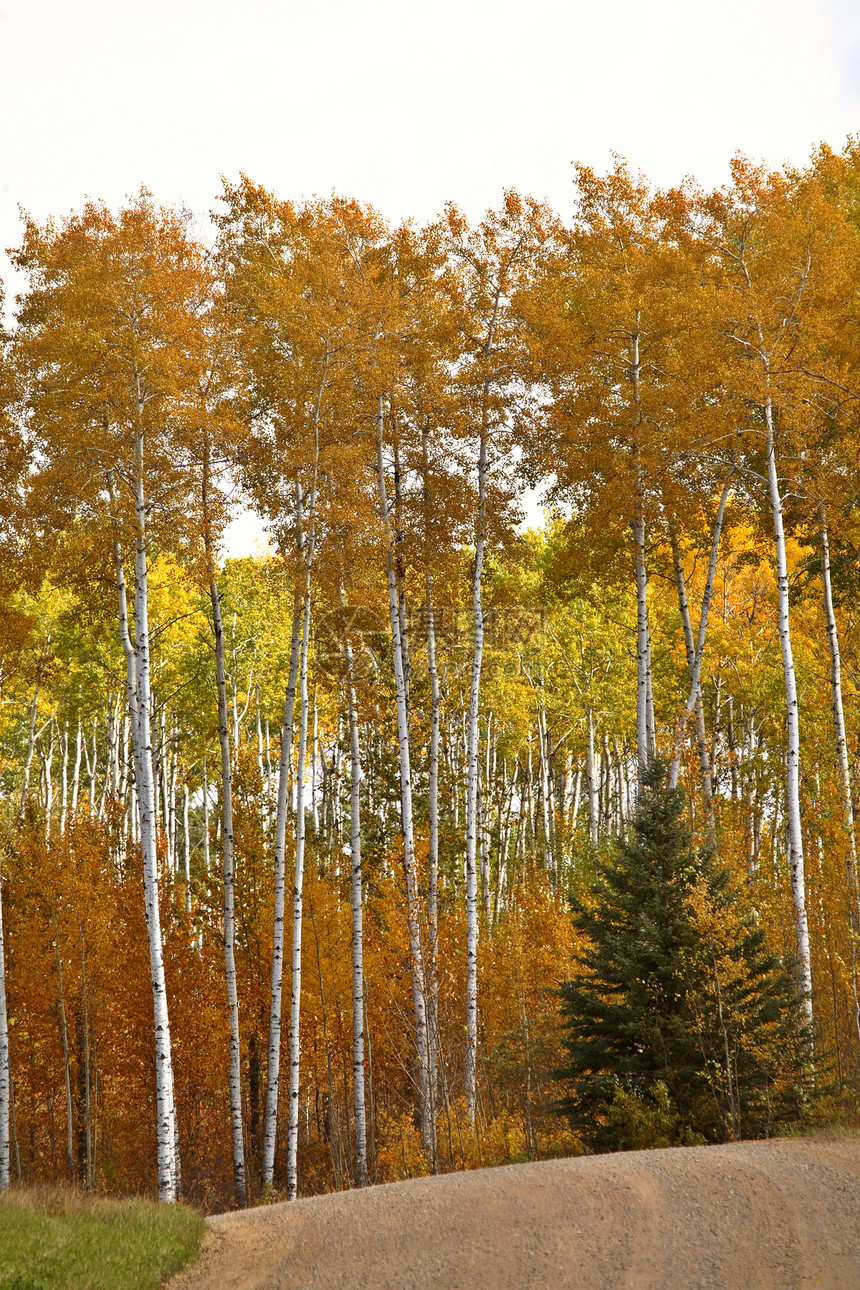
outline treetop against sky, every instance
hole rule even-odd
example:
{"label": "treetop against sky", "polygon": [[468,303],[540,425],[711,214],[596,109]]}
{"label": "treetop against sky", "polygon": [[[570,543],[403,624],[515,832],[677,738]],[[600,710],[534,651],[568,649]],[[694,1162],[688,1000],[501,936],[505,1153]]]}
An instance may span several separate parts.
{"label": "treetop against sky", "polygon": [[728,159],[738,150],[779,167],[785,160],[801,163],[823,138],[838,148],[860,122],[860,14],[848,0],[654,0],[646,6],[625,0],[604,7],[581,0],[536,0],[525,8],[511,0],[451,0],[405,8],[391,0],[320,0],[312,6],[251,0],[240,11],[223,0],[152,1],[143,22],[135,9],[83,0],[33,0],[0,8],[0,118],[5,122],[0,189],[0,248],[20,241],[19,204],[39,220],[77,208],[90,195],[115,206],[145,182],[163,203],[185,202],[204,222],[220,188],[219,176],[247,173],[270,188],[296,198],[335,191],[357,195],[393,218],[429,218],[452,198],[475,218],[509,185],[547,199],[565,216],[572,204],[571,161],[581,161],[605,171],[615,149],[659,185],[692,173],[707,187],[728,179]]}

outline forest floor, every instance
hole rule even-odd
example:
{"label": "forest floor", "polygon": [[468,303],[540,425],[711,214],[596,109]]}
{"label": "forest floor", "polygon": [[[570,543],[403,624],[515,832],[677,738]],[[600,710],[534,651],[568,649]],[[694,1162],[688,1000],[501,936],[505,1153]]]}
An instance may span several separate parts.
{"label": "forest floor", "polygon": [[853,1138],[782,1140],[635,1152],[524,1164],[418,1179],[212,1217],[201,1260],[168,1282],[169,1290],[500,1290],[627,1290],[857,1290],[860,1285],[860,1141]]}

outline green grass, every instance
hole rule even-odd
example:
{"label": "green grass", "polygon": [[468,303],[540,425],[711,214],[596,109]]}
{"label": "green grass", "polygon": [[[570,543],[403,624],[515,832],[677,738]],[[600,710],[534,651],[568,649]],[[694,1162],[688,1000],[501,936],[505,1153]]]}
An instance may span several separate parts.
{"label": "green grass", "polygon": [[145,1199],[120,1200],[103,1198],[88,1198],[69,1189],[14,1189],[0,1197],[0,1290],[153,1290],[198,1254],[204,1231],[203,1215],[183,1205],[160,1205]]}

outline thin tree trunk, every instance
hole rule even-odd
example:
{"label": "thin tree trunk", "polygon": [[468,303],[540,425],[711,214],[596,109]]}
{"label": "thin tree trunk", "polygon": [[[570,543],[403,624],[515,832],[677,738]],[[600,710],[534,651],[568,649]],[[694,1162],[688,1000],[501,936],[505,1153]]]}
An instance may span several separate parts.
{"label": "thin tree trunk", "polygon": [[782,504],[776,464],[772,406],[769,398],[765,404],[767,472],[774,527],[779,609],[779,632],[783,663],[787,728],[786,799],[788,825],[789,869],[794,903],[799,984],[809,1022],[813,1020],[811,957],[805,893],[804,862],[800,807],[799,782],[800,739],[798,701],[790,632],[789,587]]}
{"label": "thin tree trunk", "polygon": [[639,333],[640,313],[636,310],[636,328],[631,337],[629,376],[631,381],[634,404],[634,428],[636,439],[636,478],[634,512],[632,525],[637,602],[637,763],[640,776],[652,753],[653,725],[653,702],[650,671],[651,655],[647,597],[647,575],[645,555],[645,512],[643,478],[641,468],[639,435],[642,422],[640,387],[641,368],[640,363],[640,337]]}
{"label": "thin tree trunk", "polygon": [[301,959],[304,857],[306,826],[304,797],[305,791],[308,722],[308,657],[311,611],[311,581],[315,549],[315,531],[318,469],[319,465],[319,418],[328,365],[323,370],[313,417],[314,452],[312,485],[310,490],[309,527],[307,537],[303,538],[302,515],[302,494],[297,486],[296,509],[299,551],[304,567],[303,621],[299,671],[300,717],[296,780],[296,841],[293,901],[293,924],[289,1053],[289,1111],[286,1174],[288,1200],[296,1199],[298,1189],[297,1162],[299,1115],[300,1069]]}
{"label": "thin tree trunk", "polygon": [[670,783],[673,788],[677,785],[680,762],[680,741],[681,725],[689,718],[696,704],[696,696],[701,694],[701,671],[709,612],[716,572],[719,548],[727,500],[734,471],[732,470],[724,482],[713,530],[707,575],[702,600],[697,638],[693,648],[692,628],[680,555],[676,526],[673,522],[670,526],[670,533],[677,590],[684,627],[690,686],[681,721],[677,729],[674,753],[670,773]]}
{"label": "thin tree trunk", "polygon": [[467,1111],[470,1121],[474,1124],[476,1112],[478,978],[478,925],[476,860],[477,842],[477,802],[479,767],[479,707],[484,635],[482,603],[482,573],[484,554],[484,515],[486,500],[486,481],[488,464],[486,434],[482,428],[478,466],[478,502],[472,596],[474,640],[467,737],[466,852],[466,1044],[464,1060],[464,1077]]}
{"label": "thin tree trunk", "polygon": [[[157,821],[155,813],[151,723],[150,660],[146,515],[147,511],[143,471],[143,435],[135,434],[135,498],[136,532],[135,543],[134,642],[129,632],[126,590],[122,557],[118,540],[114,549],[119,608],[119,631],[127,666],[126,691],[134,752],[139,835],[143,861],[144,896],[153,1000],[156,1068],[156,1122],[159,1201],[174,1202],[177,1196],[178,1154],[176,1148],[176,1123],[171,1046],[159,903],[157,851]],[[112,477],[109,482],[114,503],[116,499]],[[144,405],[139,397],[139,413]]]}
{"label": "thin tree trunk", "polygon": [[351,645],[347,639],[344,646],[350,737],[350,827],[351,865],[353,1002],[353,1087],[356,1181],[360,1188],[368,1183],[367,1141],[364,1078],[365,1051],[362,876],[360,797],[361,772],[358,721],[354,685],[353,655]]}
{"label": "thin tree trunk", "polygon": [[2,875],[0,875],[0,1189],[8,1189],[10,1182],[10,1136],[11,1090],[8,1015],[7,1007],[5,967],[5,944],[3,924],[2,897]]}
{"label": "thin tree trunk", "polygon": [[69,744],[68,723],[65,721],[63,730],[62,743],[61,801],[60,813],[59,830],[61,836],[65,835],[68,807],[68,764]]}
{"label": "thin tree trunk", "polygon": [[187,914],[191,914],[191,881],[190,848],[189,807],[189,792],[187,782],[183,786],[183,823],[184,857],[185,906]]}
{"label": "thin tree trunk", "polygon": [[77,722],[76,752],[72,784],[71,807],[71,814],[74,819],[76,815],[80,784],[80,774],[82,758],[82,751],[83,735],[80,715]]}
{"label": "thin tree trunk", "polygon": [[819,510],[820,558],[823,595],[831,665],[831,687],[834,734],[843,810],[843,821],[848,849],[846,865],[851,943],[851,979],[855,1028],[860,1046],[860,999],[858,993],[857,951],[860,932],[860,893],[858,889],[856,836],[841,686],[841,657],[837,625],[833,605],[830,570],[829,542],[824,504],[820,503]]}
{"label": "thin tree trunk", "polygon": [[67,1141],[67,1157],[72,1182],[76,1182],[76,1170],[73,1143],[73,1118],[69,1050],[61,957],[60,952],[58,927],[55,912],[52,904],[51,912],[55,935],[54,940],[55,961],[58,974],[60,1031],[63,1054],[66,1103]]}
{"label": "thin tree trunk", "polygon": [[[430,733],[428,798],[429,818],[428,897],[428,956],[429,962],[428,1023],[428,1090],[434,1124],[437,1110],[437,1092],[439,1060],[438,1015],[439,989],[438,954],[439,811],[438,806],[441,699],[436,654],[435,627],[432,578],[429,569],[426,573],[428,670],[431,694],[431,729]],[[434,1168],[438,1166],[438,1161],[434,1160]]]}
{"label": "thin tree trunk", "polygon": [[271,982],[266,1105],[264,1123],[262,1166],[262,1184],[264,1189],[272,1187],[277,1134],[281,1046],[284,939],[286,829],[293,736],[293,722],[303,616],[297,596],[293,612],[289,675],[282,722],[275,832],[275,873],[273,951]]}
{"label": "thin tree trunk", "polygon": [[35,749],[37,716],[38,712],[38,701],[41,682],[37,680],[33,699],[30,708],[30,715],[27,750],[24,769],[24,776],[19,809],[19,820],[23,822],[28,794],[32,762]]}
{"label": "thin tree trunk", "polygon": [[299,1117],[301,970],[304,856],[306,829],[305,791],[308,723],[308,695],[307,672],[311,606],[310,569],[309,563],[306,570],[299,680],[300,713],[296,781],[296,842],[293,899],[293,923],[290,1024],[289,1041],[289,1116],[286,1173],[288,1199],[295,1199],[297,1194],[297,1156]]}
{"label": "thin tree trunk", "polygon": [[237,1205],[241,1208],[247,1204],[247,1195],[242,1114],[240,1033],[239,1028],[239,1010],[235,956],[235,913],[233,823],[232,814],[232,777],[229,716],[226,681],[224,631],[217,583],[210,568],[210,596],[212,608],[215,649],[219,739],[221,754],[221,838],[223,873],[223,926],[225,977],[227,996],[229,1039],[229,1072],[234,1194]]}
{"label": "thin tree trunk", "polygon": [[650,670],[650,640],[647,599],[647,575],[645,561],[645,524],[641,501],[637,501],[637,507],[633,523],[637,607],[637,761],[641,772],[647,763],[651,752],[649,709]]}
{"label": "thin tree trunk", "polygon": [[435,1130],[430,1109],[427,1024],[423,957],[420,930],[419,898],[413,828],[410,748],[399,600],[395,566],[394,537],[391,526],[383,457],[383,433],[384,417],[383,398],[379,396],[377,402],[377,474],[381,516],[387,540],[386,567],[389,598],[389,613],[395,675],[401,799],[401,822],[407,902],[407,922],[419,1082],[419,1119],[422,1145],[427,1159],[432,1160],[434,1152],[433,1138]]}
{"label": "thin tree trunk", "polygon": [[204,865],[207,883],[210,875],[210,811],[209,784],[207,774],[206,755],[204,753],[202,767],[203,820],[204,827],[203,831],[204,859]]}
{"label": "thin tree trunk", "polygon": [[574,790],[569,822],[569,830],[572,837],[576,829],[580,803],[582,778],[582,769],[580,765],[577,765],[574,781]]}
{"label": "thin tree trunk", "polygon": [[[89,1014],[88,1001],[85,941],[82,923],[79,918],[79,924],[81,951],[81,999],[83,1034],[84,1135],[85,1141],[86,1176],[86,1192],[92,1194],[94,1174],[91,1091],[92,1087]],[[79,1074],[79,1086],[81,1081]]]}
{"label": "thin tree trunk", "polygon": [[[711,762],[705,724],[700,680],[706,621],[706,601],[704,596],[697,645],[694,640],[685,583],[676,530],[673,524],[670,528],[670,539],[678,599],[684,633],[686,654],[691,681],[690,690],[684,713],[676,727],[675,746],[670,772],[670,786],[676,788],[680,767],[680,741],[683,724],[691,711],[695,713],[695,726],[699,757],[702,795],[706,818],[707,841],[712,847],[716,842],[716,830],[713,797]],[[716,540],[712,547],[712,558],[709,574],[716,563]],[[707,604],[710,600],[710,595],[706,588]]]}
{"label": "thin tree trunk", "polygon": [[599,838],[599,810],[598,789],[595,766],[595,746],[594,742],[595,730],[593,712],[590,704],[586,709],[587,736],[586,755],[586,776],[588,800],[589,835],[592,844],[597,845]]}

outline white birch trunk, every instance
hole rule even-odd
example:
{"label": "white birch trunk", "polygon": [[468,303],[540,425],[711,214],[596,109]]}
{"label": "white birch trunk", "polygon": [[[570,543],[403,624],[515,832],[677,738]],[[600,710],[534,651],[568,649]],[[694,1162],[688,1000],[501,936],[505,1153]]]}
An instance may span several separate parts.
{"label": "white birch trunk", "polygon": [[[704,598],[697,644],[694,640],[684,577],[676,531],[673,525],[670,529],[670,539],[678,600],[684,634],[686,655],[691,682],[687,703],[676,727],[674,749],[669,780],[671,788],[677,787],[680,768],[681,748],[681,737],[684,723],[691,711],[695,713],[695,725],[699,759],[702,796],[706,819],[706,833],[708,845],[716,845],[716,829],[713,796],[711,761],[706,732],[700,682],[704,635],[706,604]],[[715,547],[712,546],[712,566],[715,570]]]}
{"label": "white birch trunk", "polygon": [[637,602],[637,761],[640,775],[653,753],[654,726],[650,668],[651,656],[647,598],[647,575],[645,555],[645,521],[643,480],[640,462],[640,447],[639,436],[642,422],[640,388],[640,339],[639,335],[640,311],[636,309],[636,329],[631,336],[630,359],[630,375],[634,404],[634,430],[636,438],[636,491],[632,524]]}
{"label": "white birch trunk", "polygon": [[210,871],[210,810],[209,787],[206,762],[206,755],[204,754],[202,766],[202,791],[203,797],[204,831],[203,843],[204,847],[204,862],[205,874],[208,882]]}
{"label": "white birch trunk", "polygon": [[438,890],[439,868],[439,808],[438,804],[441,700],[436,652],[432,578],[428,570],[425,576],[427,603],[427,630],[428,670],[431,694],[431,729],[430,733],[428,802],[429,812],[428,931],[429,984],[427,1017],[428,1025],[428,1089],[432,1115],[435,1123],[439,1062],[438,1017],[439,978],[438,969]]}
{"label": "white birch trunk", "polygon": [[589,834],[592,845],[597,845],[599,838],[599,811],[598,788],[596,777],[595,760],[595,727],[592,709],[589,704],[586,708],[587,739],[586,752],[586,776],[588,803]]}
{"label": "white birch trunk", "polygon": [[269,845],[270,817],[270,803],[269,799],[270,789],[270,779],[266,772],[266,762],[264,758],[264,743],[259,698],[259,687],[257,687],[255,694],[258,770],[262,796],[261,821],[264,843],[267,850]]}
{"label": "white birch trunk", "polygon": [[843,810],[843,821],[848,849],[846,866],[847,890],[851,936],[851,975],[855,1029],[860,1043],[860,998],[858,994],[857,954],[860,931],[860,895],[858,888],[856,836],[842,695],[841,674],[841,656],[838,632],[833,603],[830,570],[829,543],[824,503],[819,508],[820,558],[823,596],[831,666],[831,693],[835,743]]}
{"label": "white birch trunk", "polygon": [[387,540],[386,563],[396,694],[401,800],[401,826],[403,840],[411,978],[419,1076],[419,1119],[422,1145],[428,1159],[433,1160],[435,1129],[430,1108],[428,1046],[424,970],[420,930],[419,899],[413,825],[410,750],[399,602],[392,534],[383,457],[383,398],[379,396],[377,402],[377,472],[381,516]]}
{"label": "white birch trunk", "polygon": [[10,1116],[11,1094],[9,1037],[5,976],[5,948],[2,905],[2,877],[0,874],[0,1189],[8,1189],[10,1182]]}
{"label": "white birch trunk", "polygon": [[25,813],[26,803],[28,794],[32,762],[35,749],[37,716],[38,712],[38,701],[40,689],[40,681],[37,681],[33,699],[30,708],[30,718],[28,734],[28,740],[24,771],[24,775],[19,812],[19,819],[23,821]]}
{"label": "white birch trunk", "polygon": [[569,831],[572,836],[576,831],[580,802],[582,778],[582,769],[580,765],[577,765],[574,781],[574,788],[572,804],[569,819]]}
{"label": "white birch trunk", "polygon": [[649,719],[650,667],[650,647],[647,596],[647,576],[645,560],[645,523],[642,511],[641,500],[637,500],[637,508],[632,527],[633,531],[637,601],[637,758],[640,771],[647,765],[651,752],[651,733],[652,723]]}
{"label": "white birch trunk", "polygon": [[277,1136],[280,1070],[285,909],[285,858],[288,793],[292,752],[294,711],[303,615],[297,603],[294,607],[289,672],[282,724],[275,830],[275,871],[273,953],[271,981],[266,1105],[264,1123],[262,1163],[262,1184],[264,1189],[273,1186],[274,1166]]}
{"label": "white birch trunk", "polygon": [[286,1175],[288,1200],[296,1199],[298,1189],[297,1162],[299,1114],[300,1070],[301,955],[302,935],[304,850],[306,830],[305,805],[305,791],[308,721],[308,654],[310,634],[312,570],[315,553],[315,533],[318,471],[319,467],[319,421],[321,404],[327,377],[327,361],[322,373],[313,416],[313,436],[314,448],[312,485],[310,491],[309,528],[307,539],[303,539],[302,518],[302,494],[298,485],[296,492],[296,513],[300,555],[303,559],[305,580],[304,589],[302,634],[299,671],[300,715],[296,781],[296,840],[293,903],[293,925],[289,1051],[289,1106]]}
{"label": "white birch trunk", "polygon": [[[677,590],[684,627],[690,685],[681,720],[676,731],[676,738],[670,772],[670,786],[676,787],[680,765],[680,737],[683,723],[688,720],[701,696],[701,672],[709,612],[716,572],[719,548],[725,512],[733,471],[727,478],[724,484],[713,529],[709,561],[700,614],[697,638],[693,648],[692,628],[675,525],[671,526],[670,533]],[[712,820],[713,814],[711,802],[710,815]]]}
{"label": "white birch trunk", "polygon": [[782,504],[776,464],[772,406],[769,398],[764,405],[768,483],[774,527],[779,609],[779,632],[783,664],[787,729],[786,797],[788,832],[788,858],[795,915],[799,986],[804,998],[804,1006],[809,1022],[813,1019],[811,957],[805,891],[804,863],[799,790],[800,739],[798,701],[790,632],[789,587]]}
{"label": "white birch trunk", "polygon": [[49,724],[49,746],[47,755],[41,753],[42,743],[40,739],[40,753],[43,763],[45,786],[45,827],[46,841],[50,842],[54,792],[52,770],[54,754],[54,736],[55,722],[52,718]]}
{"label": "white birch trunk", "polygon": [[156,1126],[159,1201],[173,1202],[177,1195],[176,1122],[171,1047],[159,903],[157,851],[157,820],[155,814],[151,724],[150,656],[146,519],[147,511],[143,473],[143,435],[135,434],[135,511],[136,515],[134,619],[134,641],[129,632],[124,571],[118,541],[114,548],[119,607],[119,630],[127,665],[126,691],[135,761],[139,832],[143,861],[144,895],[153,999],[156,1067]]}
{"label": "white birch trunk", "polygon": [[353,1009],[353,1090],[356,1182],[359,1187],[366,1186],[368,1181],[367,1140],[364,1076],[365,1049],[364,1012],[363,927],[360,795],[361,771],[358,721],[354,685],[352,648],[348,640],[344,644],[350,737],[350,836],[351,860]]}
{"label": "white birch trunk", "polygon": [[287,1197],[292,1201],[297,1195],[297,1157],[299,1118],[300,1062],[301,960],[302,934],[304,853],[306,830],[305,793],[308,723],[308,694],[307,671],[311,608],[310,565],[309,561],[306,568],[300,665],[299,674],[300,711],[296,782],[296,830],[295,871],[293,895],[293,920],[290,1027],[289,1032],[289,1113],[286,1170]]}
{"label": "white birch trunk", "polygon": [[238,1207],[244,1207],[247,1203],[241,1088],[241,1057],[238,998],[235,957],[234,847],[232,809],[232,778],[229,716],[226,683],[224,634],[219,593],[214,576],[210,583],[215,649],[219,739],[221,754],[221,838],[223,873],[223,927],[225,978],[228,1010],[229,1045],[229,1078],[234,1194]]}
{"label": "white birch trunk", "polygon": [[190,854],[189,805],[189,792],[187,784],[183,784],[183,821],[184,855],[185,910],[190,916],[191,910],[191,877]]}
{"label": "white birch trunk", "polygon": [[65,834],[68,810],[68,776],[69,742],[68,723],[66,722],[63,729],[62,744],[61,806],[60,811],[59,830],[61,837]]}
{"label": "white birch trunk", "polygon": [[466,848],[466,1044],[464,1060],[464,1081],[468,1117],[474,1123],[476,1111],[478,979],[478,923],[476,862],[478,817],[477,804],[479,765],[479,707],[484,635],[482,604],[482,573],[484,553],[484,516],[488,462],[486,436],[482,427],[478,466],[478,506],[472,596],[474,640],[467,734]]}
{"label": "white birch trunk", "polygon": [[82,751],[83,735],[80,717],[78,716],[76,742],[76,752],[72,783],[71,806],[71,815],[74,819],[76,815],[80,784],[80,775],[82,759]]}

